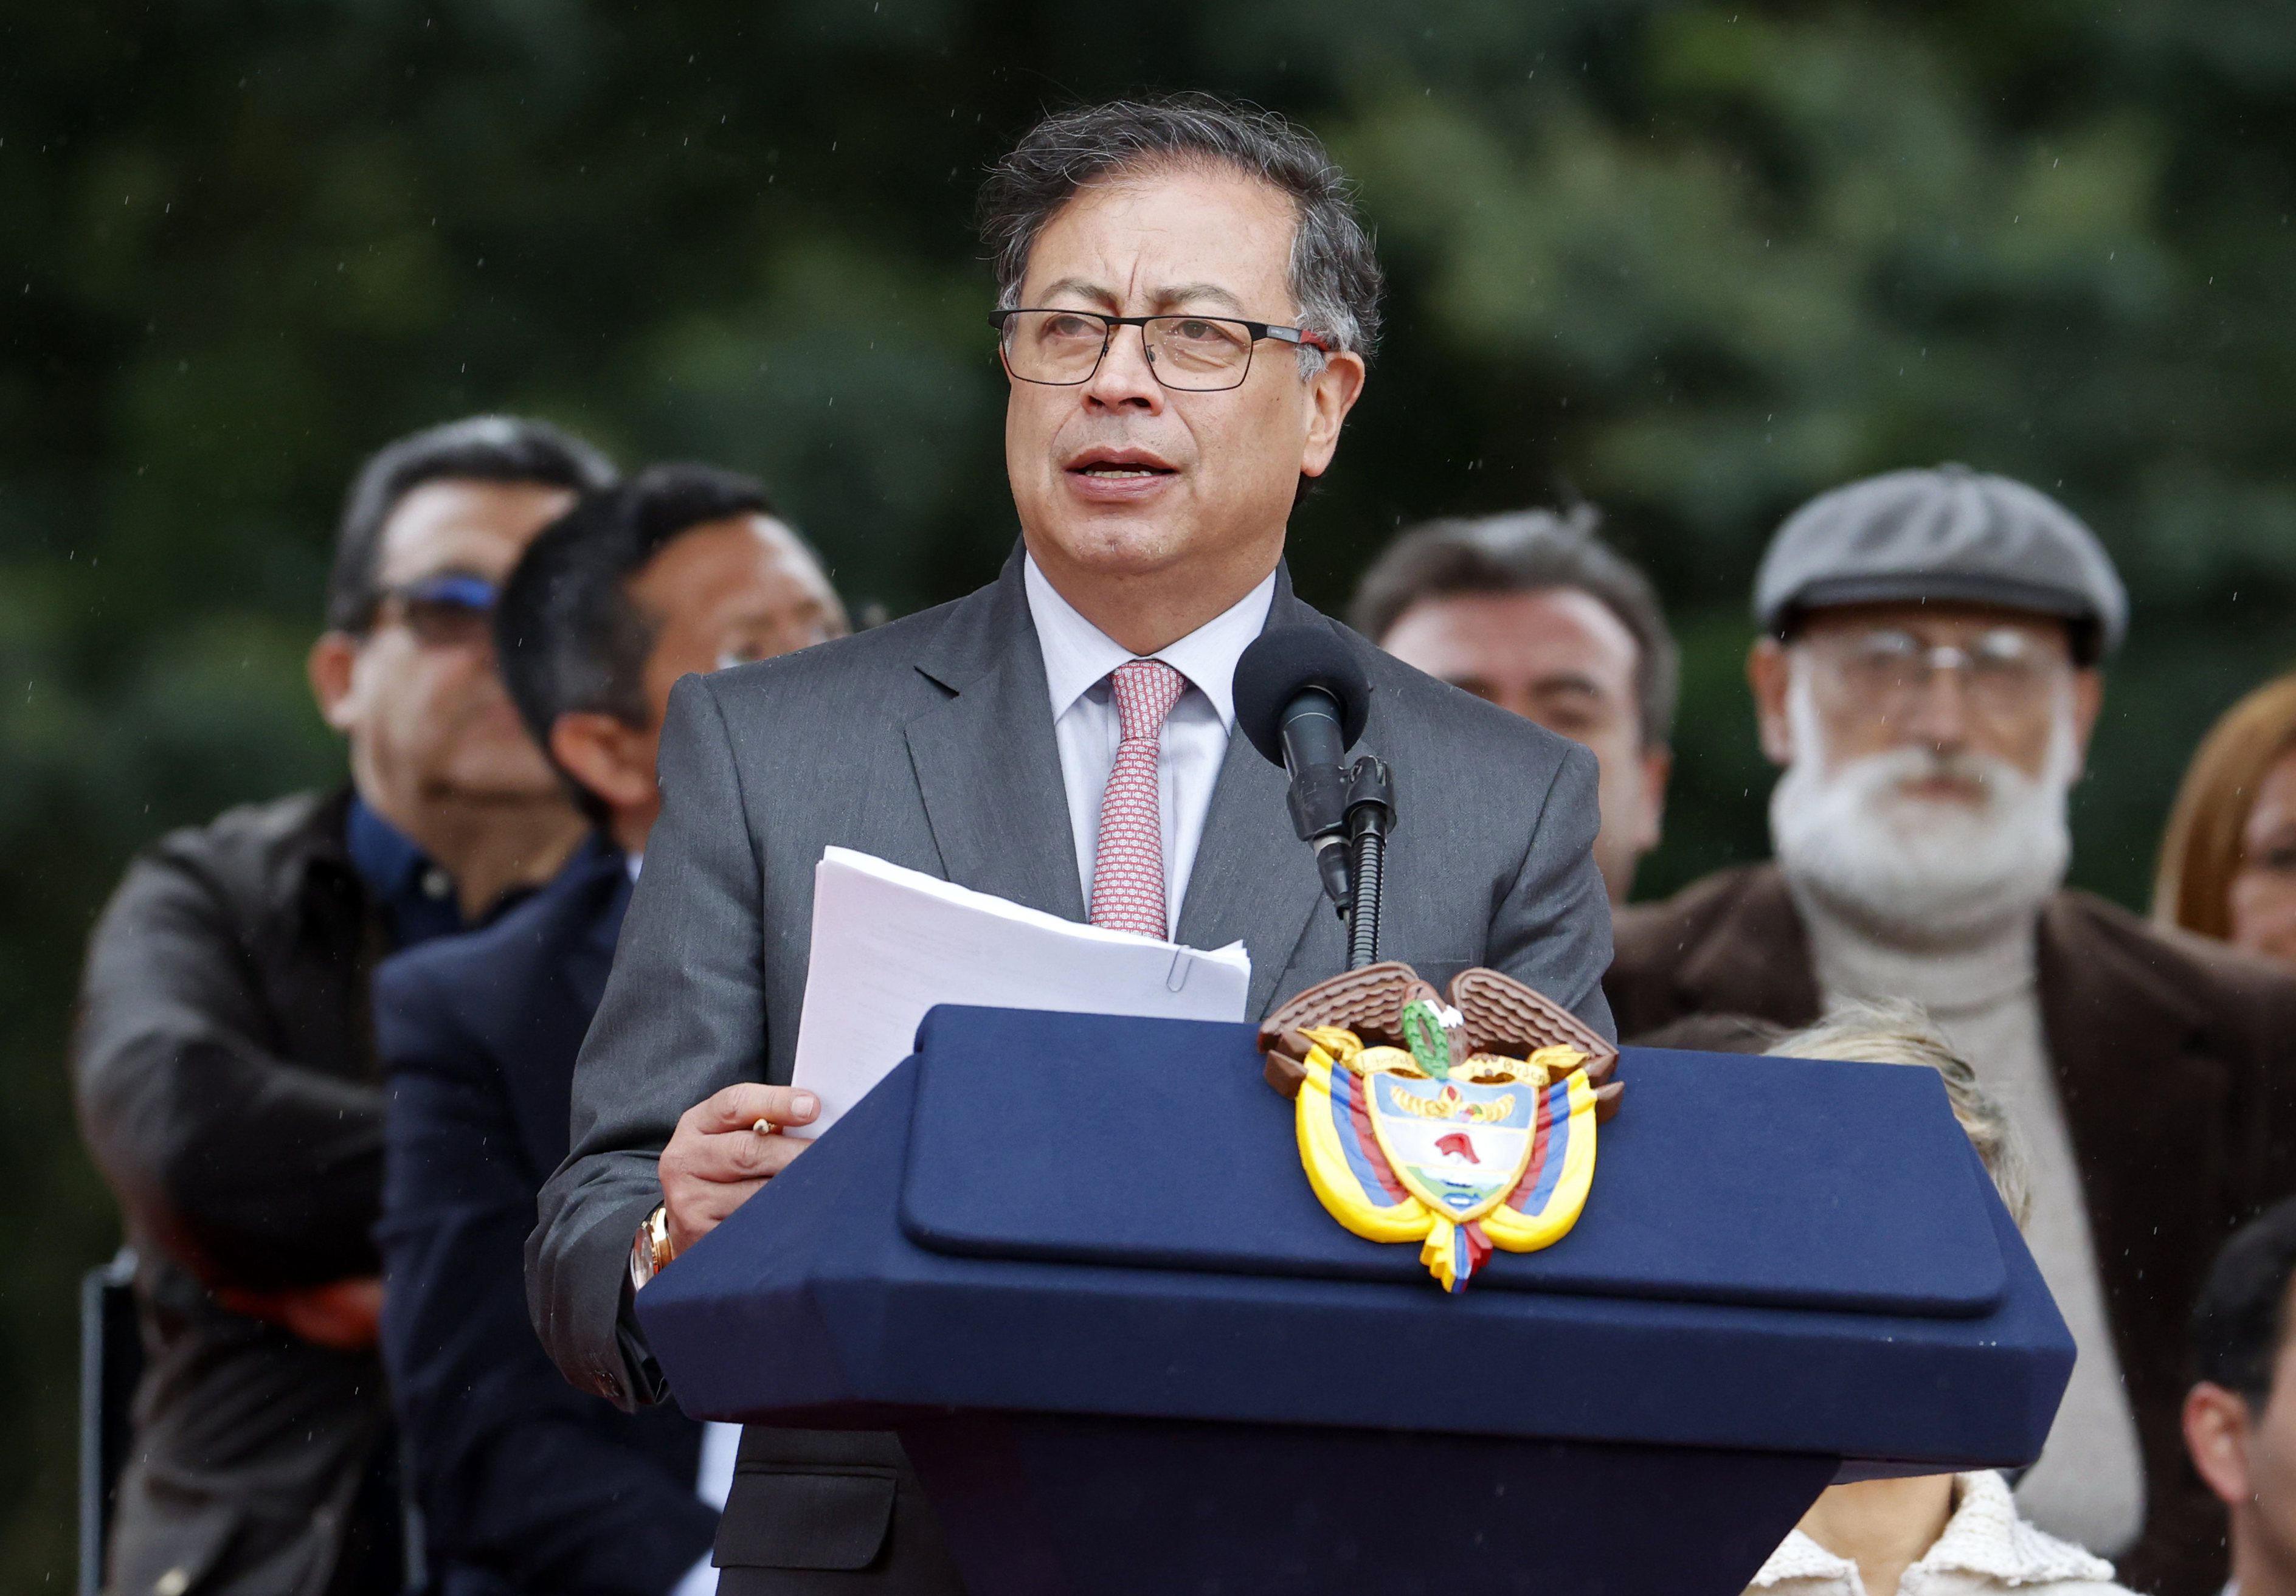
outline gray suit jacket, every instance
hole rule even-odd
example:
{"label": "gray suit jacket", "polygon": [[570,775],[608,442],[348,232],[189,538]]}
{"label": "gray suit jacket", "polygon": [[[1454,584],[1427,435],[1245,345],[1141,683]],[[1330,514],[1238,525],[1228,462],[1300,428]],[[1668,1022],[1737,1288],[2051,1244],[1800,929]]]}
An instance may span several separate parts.
{"label": "gray suit jacket", "polygon": [[[529,1302],[544,1344],[572,1380],[624,1404],[659,1399],[662,1387],[627,1308],[627,1259],[635,1229],[660,1199],[655,1162],[683,1110],[732,1083],[789,1081],[807,968],[815,866],[826,845],[840,845],[1075,920],[1086,919],[1043,667],[1015,554],[996,583],[964,599],[848,639],[677,685],[659,757],[664,798],[610,980],[574,1077],[570,1155],[545,1188],[528,1256]],[[1390,843],[1382,949],[1439,983],[1478,962],[1514,975],[1611,1034],[1600,979],[1611,959],[1610,908],[1589,849],[1598,825],[1595,759],[1587,749],[1401,665],[1296,599],[1281,573],[1267,625],[1330,624],[1358,651],[1375,690],[1363,744],[1394,767],[1399,822]],[[1208,948],[1242,938],[1252,961],[1251,1013],[1345,968],[1342,929],[1287,818],[1285,777],[1238,735],[1231,738],[1182,905],[1177,940]]]}

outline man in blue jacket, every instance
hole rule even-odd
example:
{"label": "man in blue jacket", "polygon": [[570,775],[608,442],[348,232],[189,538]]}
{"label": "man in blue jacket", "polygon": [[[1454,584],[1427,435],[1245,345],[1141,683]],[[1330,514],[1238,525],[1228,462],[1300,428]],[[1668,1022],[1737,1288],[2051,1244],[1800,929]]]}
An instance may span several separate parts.
{"label": "man in blue jacket", "polygon": [[550,1592],[554,1596],[685,1596],[716,1585],[708,1554],[732,1464],[732,1451],[668,1405],[629,1416],[567,1385],[540,1348],[528,1318],[521,1260],[542,1183],[567,1153],[570,1074],[605,979],[648,831],[659,808],[654,749],[671,685],[683,675],[784,652],[846,631],[845,613],[816,560],[750,480],[707,467],[668,465],[585,499],[539,536],[503,591],[495,631],[503,675],[520,711],[596,829],[552,883],[481,932],[437,942],[385,963],[376,977],[374,1013],[391,1085],[381,1242],[388,1277],[382,1343],[425,1523],[432,1588],[441,1596]]}

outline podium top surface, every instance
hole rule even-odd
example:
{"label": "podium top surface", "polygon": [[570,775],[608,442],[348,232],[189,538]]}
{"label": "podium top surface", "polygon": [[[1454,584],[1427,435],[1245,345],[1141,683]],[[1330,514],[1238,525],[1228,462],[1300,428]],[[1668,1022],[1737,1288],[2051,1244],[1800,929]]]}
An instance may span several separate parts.
{"label": "podium top surface", "polygon": [[1890,1067],[1628,1052],[1623,1112],[1603,1131],[1592,1194],[1578,1229],[1544,1255],[1496,1256],[1464,1294],[1446,1295],[1403,1248],[1350,1237],[1314,1202],[1289,1132],[1292,1107],[1264,1085],[1246,1027],[945,1007],[928,1018],[922,1047],[779,1176],[646,1287],[635,1305],[682,1405],[696,1417],[881,1428],[900,1414],[980,1409],[1349,1427],[1827,1453],[1870,1467],[1935,1471],[2025,1463],[2038,1453],[2073,1361],[2073,1346],[2029,1255],[1927,1071]]}
{"label": "podium top surface", "polygon": [[[1932,1316],[1979,1316],[1999,1304],[2008,1281],[1988,1209],[1994,1199],[1933,1071],[1903,1067],[1627,1049],[1620,1066],[1623,1109],[1599,1134],[1593,1190],[1577,1227],[1557,1245],[1533,1254],[1494,1253],[1469,1288]],[[1428,1284],[1416,1248],[1366,1241],[1345,1231],[1319,1206],[1300,1166],[1292,1104],[1266,1084],[1250,1027],[1200,1022],[1133,1024],[1095,1017],[946,1007],[929,1015],[919,1035],[917,1099],[899,1221],[911,1240],[941,1253],[1067,1263]]]}

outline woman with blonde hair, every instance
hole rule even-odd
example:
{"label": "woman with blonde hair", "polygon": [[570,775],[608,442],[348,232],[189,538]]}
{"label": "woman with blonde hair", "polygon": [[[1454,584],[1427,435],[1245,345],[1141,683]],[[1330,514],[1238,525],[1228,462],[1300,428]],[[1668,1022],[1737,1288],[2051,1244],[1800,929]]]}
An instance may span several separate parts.
{"label": "woman with blonde hair", "polygon": [[[2129,1596],[2113,1579],[2112,1565],[2024,1521],[2001,1474],[1983,1471],[1874,1480],[1828,1487],[1756,1575],[1746,1596],[1970,1596],[2013,1591],[2017,1596]],[[1819,1024],[1780,1039],[1767,1051],[1774,1056],[1922,1066],[1941,1075],[1954,1114],[1972,1142],[2011,1214],[2022,1226],[2030,1207],[2024,1160],[2013,1125],[1978,1082],[1975,1072],[1917,1004],[1892,1002],[1839,1006]]]}
{"label": "woman with blonde hair", "polygon": [[2204,738],[2184,778],[2163,838],[2155,880],[2152,916],[2156,921],[2296,965],[2296,672],[2259,686],[2225,713]]}

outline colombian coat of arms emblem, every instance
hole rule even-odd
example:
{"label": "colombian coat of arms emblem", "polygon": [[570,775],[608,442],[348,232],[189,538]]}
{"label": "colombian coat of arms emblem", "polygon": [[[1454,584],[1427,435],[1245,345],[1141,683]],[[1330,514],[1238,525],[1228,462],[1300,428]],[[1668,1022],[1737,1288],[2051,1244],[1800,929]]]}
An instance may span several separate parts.
{"label": "colombian coat of arms emblem", "polygon": [[1559,1006],[1496,970],[1469,970],[1453,980],[1447,1000],[1406,965],[1390,962],[1348,972],[1302,993],[1271,1014],[1259,1033],[1271,1084],[1295,1099],[1298,1148],[1308,1179],[1324,1207],[1347,1229],[1371,1240],[1421,1243],[1421,1259],[1447,1291],[1459,1292],[1494,1248],[1524,1253],[1551,1245],[1572,1229],[1592,1187],[1598,1124],[1615,1114],[1622,1087],[1612,1079],[1618,1051]]}

